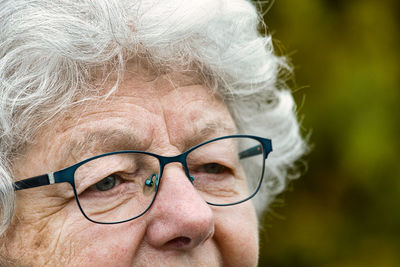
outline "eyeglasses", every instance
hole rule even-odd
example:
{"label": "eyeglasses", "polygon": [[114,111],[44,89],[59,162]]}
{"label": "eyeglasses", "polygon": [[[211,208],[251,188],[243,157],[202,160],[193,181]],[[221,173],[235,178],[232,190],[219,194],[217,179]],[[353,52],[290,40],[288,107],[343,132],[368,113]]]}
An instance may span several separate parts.
{"label": "eyeglasses", "polygon": [[247,135],[231,135],[217,138],[207,141],[193,147],[180,155],[168,157],[144,151],[118,151],[99,155],[82,161],[62,170],[18,181],[14,183],[15,190],[20,190],[58,183],[69,183],[72,187],[76,201],[83,215],[89,220],[96,223],[107,224],[121,223],[138,218],[148,211],[155,200],[159,187],[165,165],[175,162],[180,162],[186,176],[207,203],[214,206],[228,206],[238,204],[248,200],[257,193],[263,180],[265,160],[272,149],[271,140],[260,137]]}

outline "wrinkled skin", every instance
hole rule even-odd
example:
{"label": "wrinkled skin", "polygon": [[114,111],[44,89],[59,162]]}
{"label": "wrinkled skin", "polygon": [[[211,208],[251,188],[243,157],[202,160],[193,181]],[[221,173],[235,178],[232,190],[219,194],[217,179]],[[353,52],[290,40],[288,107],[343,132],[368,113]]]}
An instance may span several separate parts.
{"label": "wrinkled skin", "polygon": [[[12,225],[6,236],[2,254],[22,265],[33,266],[256,266],[258,257],[258,236],[256,215],[251,201],[230,207],[213,207],[206,204],[187,178],[180,164],[174,163],[166,166],[155,203],[145,215],[133,221],[114,225],[104,225],[92,223],[84,218],[73,199],[70,184],[51,185],[17,192],[17,211]],[[42,131],[35,143],[27,147],[26,153],[15,164],[16,176],[21,179],[61,169],[87,157],[112,150],[131,149],[145,150],[168,156],[179,154],[192,145],[215,137],[234,133],[234,123],[227,109],[221,100],[211,93],[209,89],[182,75],[173,75],[174,86],[165,76],[148,81],[129,73],[118,90],[112,96],[100,103],[92,102],[70,111],[68,115],[64,115]],[[103,151],[104,140],[84,140],[89,146],[79,150],[82,138],[93,132],[102,132],[107,140],[107,151]],[[134,147],[129,136],[135,136],[135,140],[140,140],[140,147]],[[108,132],[114,133],[107,137]]]}

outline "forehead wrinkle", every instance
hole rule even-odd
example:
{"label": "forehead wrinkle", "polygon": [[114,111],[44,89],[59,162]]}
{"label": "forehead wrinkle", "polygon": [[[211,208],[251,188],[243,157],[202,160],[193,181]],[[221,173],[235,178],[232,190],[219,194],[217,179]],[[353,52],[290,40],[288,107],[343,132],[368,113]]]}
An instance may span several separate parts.
{"label": "forehead wrinkle", "polygon": [[[134,133],[132,129],[101,129],[86,133],[77,137],[71,141],[66,152],[66,158],[70,158],[75,162],[71,162],[72,164],[84,159],[84,156],[90,157],[109,152],[124,150],[137,150],[146,151],[154,143],[142,140]],[[179,147],[183,145],[183,150],[186,150],[207,140],[225,135],[235,134],[237,131],[235,126],[220,119],[216,120],[206,120],[201,120],[193,123],[194,129],[193,134],[187,135],[181,140],[181,145],[177,144]]]}

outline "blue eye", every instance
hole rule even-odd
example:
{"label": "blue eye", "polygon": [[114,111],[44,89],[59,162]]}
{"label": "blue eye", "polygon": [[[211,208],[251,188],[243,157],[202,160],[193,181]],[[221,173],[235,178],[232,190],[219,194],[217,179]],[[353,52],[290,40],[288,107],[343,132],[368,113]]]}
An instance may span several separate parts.
{"label": "blue eye", "polygon": [[115,187],[117,179],[115,176],[116,175],[110,175],[100,181],[94,185],[97,190],[100,191],[105,191],[110,190]]}

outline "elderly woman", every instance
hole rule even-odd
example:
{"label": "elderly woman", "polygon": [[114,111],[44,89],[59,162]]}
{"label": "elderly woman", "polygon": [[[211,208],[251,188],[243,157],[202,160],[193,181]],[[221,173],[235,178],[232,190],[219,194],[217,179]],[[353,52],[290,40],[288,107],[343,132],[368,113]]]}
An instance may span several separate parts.
{"label": "elderly woman", "polygon": [[276,194],[282,191],[288,179],[293,177],[294,162],[303,154],[306,147],[300,135],[291,94],[278,78],[287,68],[285,59],[275,56],[270,36],[262,37],[256,32],[259,20],[255,7],[243,0],[137,0],[2,0],[0,4],[0,125],[1,266],[256,266],[258,258],[258,216],[262,213]]}

